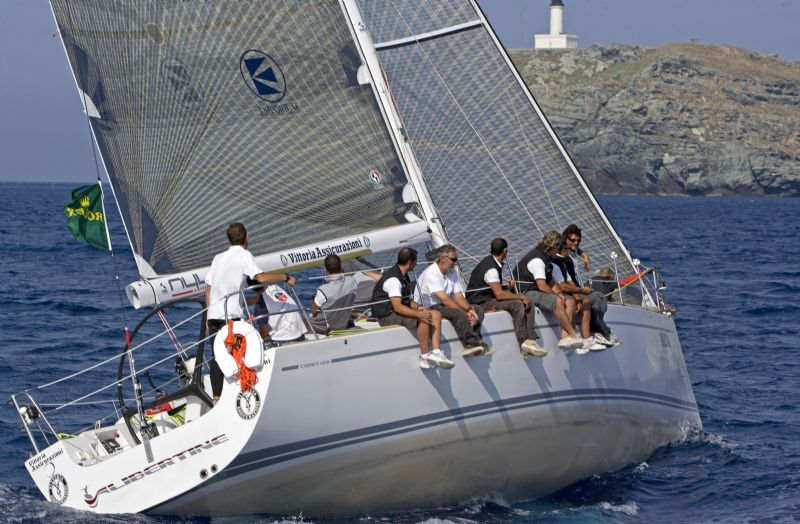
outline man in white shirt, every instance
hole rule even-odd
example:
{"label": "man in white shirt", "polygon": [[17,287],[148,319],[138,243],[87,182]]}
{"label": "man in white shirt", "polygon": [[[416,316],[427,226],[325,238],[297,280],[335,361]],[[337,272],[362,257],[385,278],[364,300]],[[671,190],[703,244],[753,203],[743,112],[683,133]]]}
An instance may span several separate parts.
{"label": "man in white shirt", "polygon": [[439,311],[424,308],[413,299],[409,273],[417,264],[417,251],[412,248],[402,248],[398,253],[396,265],[385,271],[373,288],[372,303],[372,311],[381,326],[390,325],[402,325],[417,335],[420,346],[420,367],[424,369],[432,367],[451,368],[455,365],[440,349],[441,329],[441,315]]}
{"label": "man in white shirt", "polygon": [[264,301],[268,316],[269,342],[274,346],[278,346],[305,340],[305,335],[308,331],[297,303],[282,287],[275,283],[266,287],[261,297]]}
{"label": "man in white shirt", "polygon": [[[269,274],[262,271],[257,264],[253,256],[247,249],[249,237],[244,225],[240,223],[233,223],[228,226],[226,231],[230,246],[227,250],[215,256],[205,277],[206,291],[207,322],[209,329],[209,338],[212,348],[215,335],[228,319],[246,319],[242,307],[242,295],[241,291],[245,289],[247,277],[252,278],[261,283],[271,283],[286,282],[293,287],[297,281],[289,274]],[[224,376],[215,360],[211,359],[210,370],[213,400],[217,400],[221,394]]]}
{"label": "man in white shirt", "polygon": [[479,306],[470,304],[465,298],[458,274],[455,267],[458,260],[455,247],[448,243],[436,249],[434,253],[434,263],[419,275],[415,289],[415,301],[423,306],[440,311],[443,317],[450,321],[464,346],[463,357],[486,355],[493,353],[493,348],[484,343],[480,334],[480,325],[484,316],[483,309]]}

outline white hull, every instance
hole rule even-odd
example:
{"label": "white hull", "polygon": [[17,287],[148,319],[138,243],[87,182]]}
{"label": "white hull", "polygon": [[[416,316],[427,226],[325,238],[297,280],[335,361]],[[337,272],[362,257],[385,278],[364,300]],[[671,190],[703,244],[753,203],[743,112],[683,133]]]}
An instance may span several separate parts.
{"label": "white hull", "polygon": [[[446,324],[444,349],[457,364],[452,370],[419,369],[417,342],[404,328],[393,328],[282,347],[268,356],[271,362],[258,374],[262,407],[254,419],[244,420],[236,412],[237,383],[228,384],[218,405],[204,416],[151,441],[155,460],[176,453],[175,449],[225,432],[226,441],[199,454],[154,473],[151,480],[138,481],[97,497],[96,507],[87,507],[82,496],[68,497],[65,505],[102,512],[141,512],[221,516],[258,513],[329,515],[401,510],[462,502],[474,497],[495,496],[511,501],[540,497],[596,473],[611,471],[644,460],[659,447],[680,439],[690,427],[702,427],[673,320],[658,313],[611,305],[605,318],[624,344],[604,351],[581,355],[556,349],[555,326],[539,326],[548,357],[522,359],[507,313],[487,314],[484,337],[498,350],[493,356],[464,359],[453,329]],[[94,490],[121,477],[120,466],[142,469],[148,465],[140,447],[122,452],[93,467],[70,466],[62,455],[52,461],[73,487],[89,483]],[[196,471],[215,460],[219,470],[202,482]],[[40,468],[31,474],[48,497],[47,481]],[[60,442],[42,453],[50,454]]]}

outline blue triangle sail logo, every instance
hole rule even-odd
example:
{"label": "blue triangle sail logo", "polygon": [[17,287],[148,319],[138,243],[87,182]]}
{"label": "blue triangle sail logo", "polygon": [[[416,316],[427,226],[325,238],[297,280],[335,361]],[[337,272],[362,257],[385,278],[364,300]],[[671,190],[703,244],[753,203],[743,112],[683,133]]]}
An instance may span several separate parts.
{"label": "blue triangle sail logo", "polygon": [[243,53],[240,59],[240,68],[243,80],[250,90],[258,97],[268,102],[275,103],[281,100],[286,92],[286,81],[282,70],[277,62],[264,52],[251,49]]}

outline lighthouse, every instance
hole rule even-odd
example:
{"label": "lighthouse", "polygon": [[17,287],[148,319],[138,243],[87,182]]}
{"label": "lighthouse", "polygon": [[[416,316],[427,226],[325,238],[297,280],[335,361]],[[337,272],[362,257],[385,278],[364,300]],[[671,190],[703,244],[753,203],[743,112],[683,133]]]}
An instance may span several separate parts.
{"label": "lighthouse", "polygon": [[534,49],[560,49],[577,48],[577,36],[565,34],[563,31],[564,5],[562,0],[551,0],[550,5],[550,30],[549,34],[538,34],[534,35]]}

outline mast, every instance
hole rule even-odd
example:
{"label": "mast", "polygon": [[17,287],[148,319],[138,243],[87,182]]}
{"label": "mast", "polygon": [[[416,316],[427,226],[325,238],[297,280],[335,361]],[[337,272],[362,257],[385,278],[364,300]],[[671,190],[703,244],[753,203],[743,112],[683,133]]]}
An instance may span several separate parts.
{"label": "mast", "polygon": [[350,30],[370,78],[370,84],[377,99],[383,116],[409,180],[417,195],[417,199],[429,229],[432,234],[432,242],[435,247],[448,243],[444,225],[433,203],[432,198],[424,181],[421,170],[406,135],[398,112],[392,100],[390,91],[378,59],[377,52],[357,4],[357,0],[340,0],[341,7],[350,26]]}

